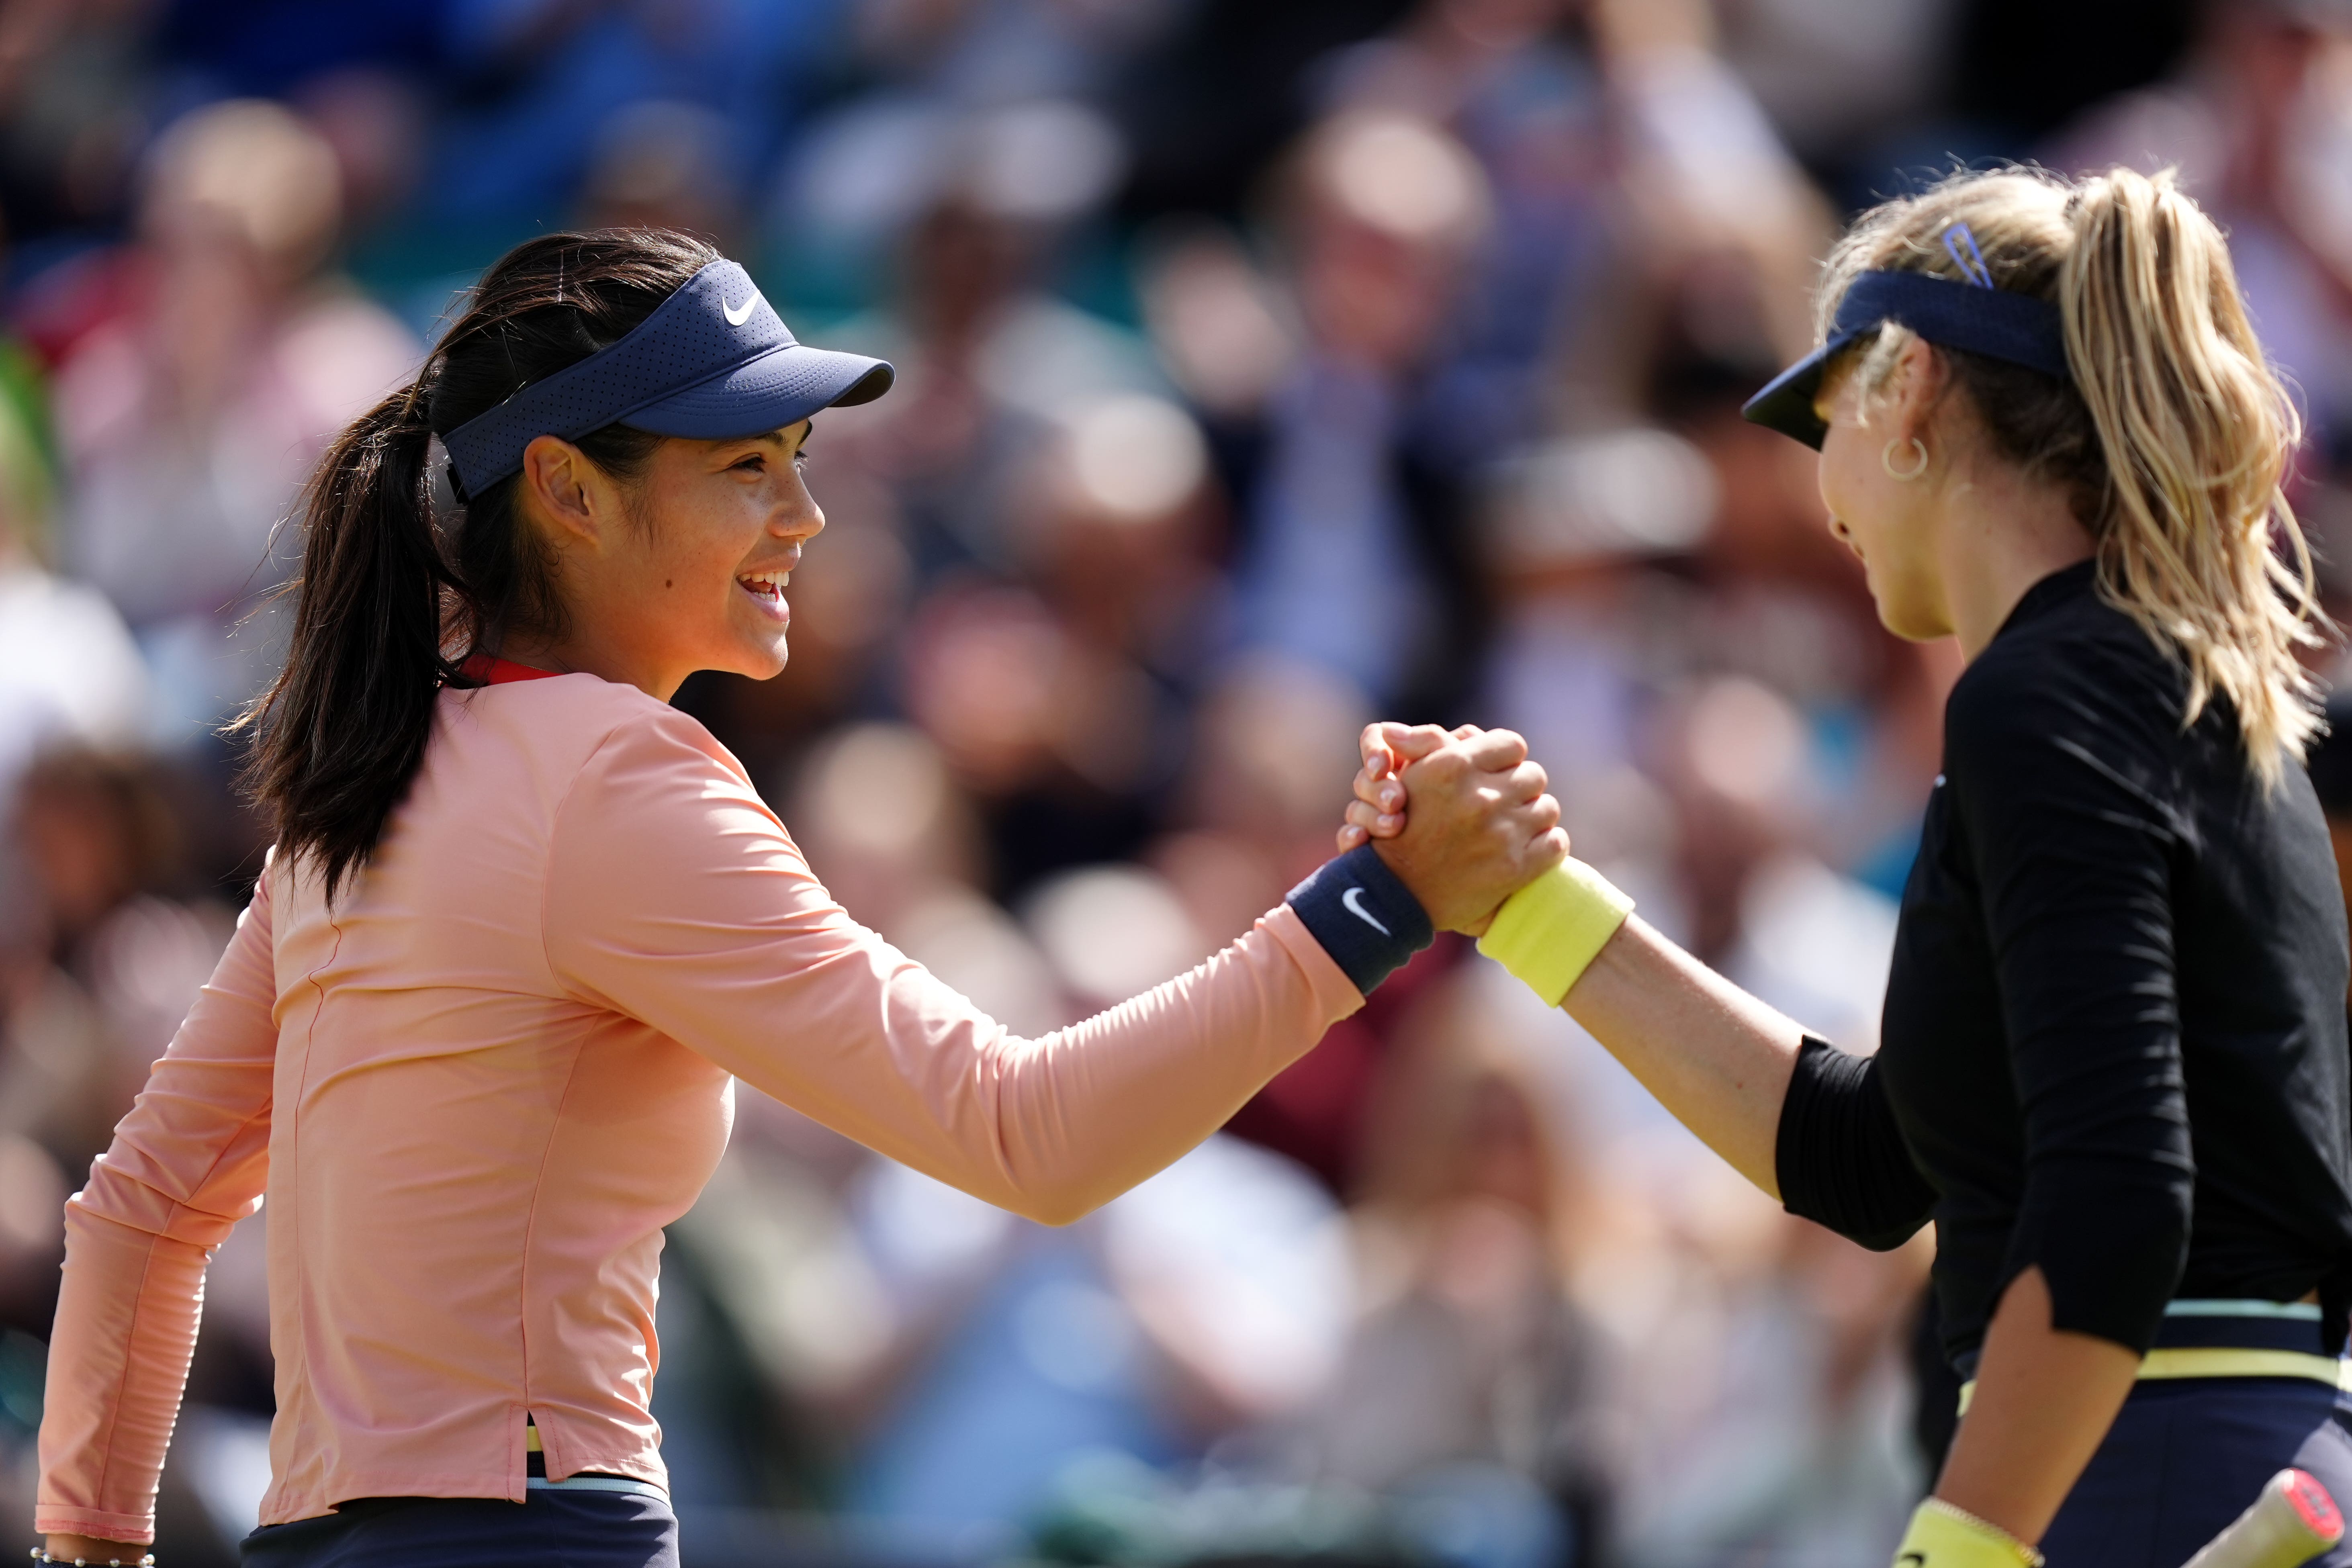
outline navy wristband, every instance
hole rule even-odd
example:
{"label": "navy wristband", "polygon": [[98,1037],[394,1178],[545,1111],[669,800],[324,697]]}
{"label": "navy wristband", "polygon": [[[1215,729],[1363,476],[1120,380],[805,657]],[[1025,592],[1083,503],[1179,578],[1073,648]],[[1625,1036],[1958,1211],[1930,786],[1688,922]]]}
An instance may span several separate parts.
{"label": "navy wristband", "polygon": [[1419,902],[1369,844],[1330,859],[1286,895],[1286,900],[1326,952],[1365,995],[1434,940],[1434,929]]}

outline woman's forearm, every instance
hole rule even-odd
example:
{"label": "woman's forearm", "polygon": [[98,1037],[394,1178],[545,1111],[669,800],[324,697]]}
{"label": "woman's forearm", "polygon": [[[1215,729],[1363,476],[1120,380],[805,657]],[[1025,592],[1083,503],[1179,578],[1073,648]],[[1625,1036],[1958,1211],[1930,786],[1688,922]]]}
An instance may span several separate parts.
{"label": "woman's forearm", "polygon": [[2029,1268],[2009,1285],[1988,1330],[1968,1413],[1962,1421],[1935,1495],[2030,1543],[2038,1542],[2105,1435],[2132,1387],[2141,1358],[2112,1341],[2053,1328],[2050,1293],[2039,1268]]}
{"label": "woman's forearm", "polygon": [[[1630,917],[1569,991],[1562,1006],[1621,1061],[1668,1110],[1751,1181],[1777,1197],[1776,1147],[1780,1113],[1803,1037],[1802,1028],[1700,963],[1636,917]],[[2111,1424],[2136,1376],[2139,1358],[2113,1341],[2053,1329],[2048,1288],[2037,1268],[2022,1274],[2008,1288],[1989,1331],[1969,1408],[1936,1491],[1941,1499],[2030,1542],[2039,1540]]]}
{"label": "woman's forearm", "polygon": [[1717,974],[1634,915],[1627,919],[1568,992],[1561,1005],[1692,1131],[1767,1194],[1780,1197],[1774,1152],[1780,1112],[1804,1034],[1801,1026]]}

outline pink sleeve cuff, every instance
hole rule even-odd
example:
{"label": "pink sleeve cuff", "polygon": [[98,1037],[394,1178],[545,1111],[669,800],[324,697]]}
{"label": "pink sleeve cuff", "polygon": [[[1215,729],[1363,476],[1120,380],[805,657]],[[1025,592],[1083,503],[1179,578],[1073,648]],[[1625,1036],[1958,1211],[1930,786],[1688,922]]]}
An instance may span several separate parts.
{"label": "pink sleeve cuff", "polygon": [[142,1546],[153,1544],[153,1515],[133,1515],[44,1505],[37,1508],[34,1529],[40,1534],[74,1534]]}

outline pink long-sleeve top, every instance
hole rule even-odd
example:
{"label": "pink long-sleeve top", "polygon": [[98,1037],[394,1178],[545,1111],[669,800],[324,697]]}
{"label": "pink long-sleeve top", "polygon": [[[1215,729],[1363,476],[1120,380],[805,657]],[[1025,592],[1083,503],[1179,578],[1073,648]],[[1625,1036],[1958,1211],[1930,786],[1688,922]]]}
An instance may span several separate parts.
{"label": "pink long-sleeve top", "polygon": [[591,1470],[667,1482],[649,1406],[661,1229],[694,1202],[728,1140],[736,1077],[939,1180],[1048,1224],[1071,1220],[1173,1162],[1362,999],[1286,906],[1193,971],[1084,1023],[1036,1039],[1018,1038],[844,913],[730,756],[697,722],[634,689],[576,674],[443,693],[424,765],[366,871],[329,907],[315,877],[273,856],[219,967],[68,1213],[68,1258],[49,1363],[36,1528],[144,1542],[195,1332],[209,1253],[268,1195],[268,1283],[278,1405],[264,1523],[313,1517],[362,1495],[526,1497],[526,1422],[536,1423],[551,1478]]}

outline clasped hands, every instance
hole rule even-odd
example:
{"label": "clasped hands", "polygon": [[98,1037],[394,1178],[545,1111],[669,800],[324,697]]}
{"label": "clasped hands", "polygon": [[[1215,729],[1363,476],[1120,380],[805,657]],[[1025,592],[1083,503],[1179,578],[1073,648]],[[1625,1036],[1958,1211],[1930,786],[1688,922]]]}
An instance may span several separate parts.
{"label": "clasped hands", "polygon": [[1566,858],[1570,845],[1543,767],[1528,759],[1526,741],[1514,731],[1465,725],[1451,730],[1380,721],[1367,727],[1360,739],[1363,761],[1337,843],[1343,852],[1369,843],[1421,902],[1433,926],[1482,935],[1505,899]]}

